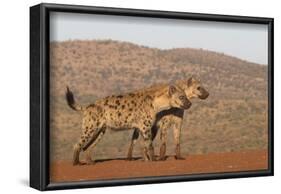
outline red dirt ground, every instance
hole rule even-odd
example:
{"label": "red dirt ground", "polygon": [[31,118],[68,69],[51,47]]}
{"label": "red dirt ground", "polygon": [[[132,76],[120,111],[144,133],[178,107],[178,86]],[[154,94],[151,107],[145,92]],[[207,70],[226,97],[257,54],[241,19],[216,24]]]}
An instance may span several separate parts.
{"label": "red dirt ground", "polygon": [[172,157],[170,157],[165,161],[161,161],[145,162],[140,160],[128,161],[124,159],[114,159],[99,161],[95,165],[72,166],[71,161],[56,161],[51,164],[50,169],[50,176],[51,182],[64,182],[71,181],[94,180],[121,178],[143,177],[148,176],[178,175],[188,174],[203,173],[226,172],[241,171],[260,170],[268,168],[268,156],[267,150],[256,150],[254,151],[223,153],[216,153],[200,155],[190,155],[185,158],[185,160],[176,160]]}

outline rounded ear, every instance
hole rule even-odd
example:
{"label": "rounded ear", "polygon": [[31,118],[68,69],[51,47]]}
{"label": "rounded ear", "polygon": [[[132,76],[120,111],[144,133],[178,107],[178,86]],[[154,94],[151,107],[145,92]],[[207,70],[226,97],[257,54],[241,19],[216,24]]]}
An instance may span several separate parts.
{"label": "rounded ear", "polygon": [[175,86],[171,85],[170,87],[169,85],[169,95],[172,96],[176,91],[177,90]]}
{"label": "rounded ear", "polygon": [[189,88],[192,84],[194,80],[193,76],[192,78],[191,76],[187,81],[187,85]]}

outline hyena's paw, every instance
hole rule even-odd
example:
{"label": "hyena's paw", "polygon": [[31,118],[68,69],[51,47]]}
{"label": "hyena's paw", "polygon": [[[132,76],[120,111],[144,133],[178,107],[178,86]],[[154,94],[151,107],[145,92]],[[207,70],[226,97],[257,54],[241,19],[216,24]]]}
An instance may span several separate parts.
{"label": "hyena's paw", "polygon": [[131,157],[128,157],[124,160],[131,161],[135,160]]}
{"label": "hyena's paw", "polygon": [[176,154],[175,159],[178,160],[185,160],[185,158],[180,155],[178,157]]}
{"label": "hyena's paw", "polygon": [[88,152],[85,159],[85,165],[91,165],[96,163],[94,162],[96,161],[92,160],[90,153],[91,152]]}
{"label": "hyena's paw", "polygon": [[158,160],[160,161],[164,161],[167,160],[168,156],[160,156]]}
{"label": "hyena's paw", "polygon": [[126,160],[130,161],[134,160],[132,156],[132,153],[129,152],[127,155],[127,156]]}
{"label": "hyena's paw", "polygon": [[95,164],[95,161],[91,159],[86,159],[85,164],[86,165],[91,165]]}
{"label": "hyena's paw", "polygon": [[76,162],[73,162],[73,166],[77,166],[86,165],[86,162],[80,161]]}

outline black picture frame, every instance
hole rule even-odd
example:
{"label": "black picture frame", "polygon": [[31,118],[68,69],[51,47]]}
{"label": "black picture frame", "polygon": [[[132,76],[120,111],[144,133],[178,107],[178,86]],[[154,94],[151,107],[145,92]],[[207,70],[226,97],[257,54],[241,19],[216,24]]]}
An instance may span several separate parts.
{"label": "black picture frame", "polygon": [[[46,4],[44,3],[30,7],[30,186],[39,190],[69,189],[78,188],[125,185],[161,183],[184,181],[206,180],[217,179],[235,178],[265,176],[272,176],[274,171],[273,155],[273,145],[274,141],[273,134],[273,109],[274,101],[273,96],[274,88],[273,78],[274,48],[274,18],[236,16],[190,13],[147,10],[128,9],[105,7],[99,7],[72,5]],[[132,16],[155,18],[184,19],[190,20],[209,21],[227,22],[257,24],[264,24],[268,25],[268,112],[268,169],[255,171],[222,173],[198,174],[175,176],[149,177],[112,180],[71,182],[63,183],[50,183],[49,178],[49,104],[50,101],[49,96],[49,35],[50,25],[49,17],[51,11],[62,12],[82,13],[111,15]]]}

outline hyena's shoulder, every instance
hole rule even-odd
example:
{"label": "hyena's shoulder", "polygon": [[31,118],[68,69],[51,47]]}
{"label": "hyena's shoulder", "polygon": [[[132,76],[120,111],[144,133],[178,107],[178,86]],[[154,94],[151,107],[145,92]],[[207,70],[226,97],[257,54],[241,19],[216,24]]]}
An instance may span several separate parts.
{"label": "hyena's shoulder", "polygon": [[168,84],[156,84],[154,85],[153,85],[149,87],[138,90],[137,93],[143,93],[145,95],[153,95],[157,92],[161,90],[167,89],[169,86]]}

